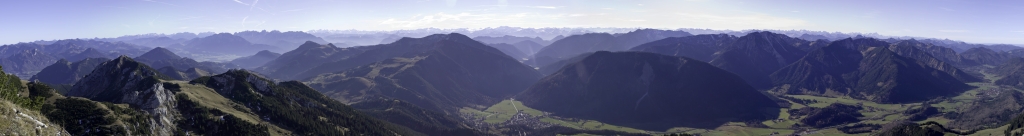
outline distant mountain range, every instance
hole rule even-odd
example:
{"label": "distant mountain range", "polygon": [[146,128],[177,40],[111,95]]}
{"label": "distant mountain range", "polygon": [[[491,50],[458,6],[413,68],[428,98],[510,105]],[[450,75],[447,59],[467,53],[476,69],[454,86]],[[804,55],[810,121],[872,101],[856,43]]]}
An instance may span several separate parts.
{"label": "distant mountain range", "polygon": [[28,50],[24,50],[21,52],[4,58],[0,58],[0,65],[7,66],[5,69],[23,78],[30,77],[38,72],[45,67],[53,63],[58,60],[57,58],[49,55],[37,49],[30,49]]}
{"label": "distant mountain range", "polygon": [[651,42],[646,43],[630,49],[632,51],[637,51],[650,52],[674,56],[686,57],[695,59],[706,62],[710,62],[713,58],[715,52],[722,49],[736,41],[738,38],[734,36],[723,34],[707,34],[701,35],[679,37],[671,37]]}
{"label": "distant mountain range", "polygon": [[513,44],[527,41],[539,44],[539,45],[544,46],[551,44],[554,40],[545,40],[539,37],[521,37],[505,35],[500,37],[482,36],[473,37],[474,40],[479,41],[483,43],[490,44],[499,44],[497,43]]}
{"label": "distant mountain range", "polygon": [[37,74],[31,77],[28,81],[39,81],[44,83],[53,84],[73,84],[87,75],[93,71],[98,65],[102,63],[111,60],[106,58],[90,58],[82,60],[75,62],[71,62],[64,59],[59,60],[55,63],[44,68]]}
{"label": "distant mountain range", "polygon": [[163,68],[168,67],[178,71],[187,71],[194,68],[200,69],[200,71],[206,71],[215,73],[219,73],[227,71],[229,69],[239,68],[241,67],[230,63],[204,62],[199,62],[190,58],[181,57],[176,54],[165,48],[157,47],[140,56],[135,58],[138,61],[157,68]]}
{"label": "distant mountain range", "polygon": [[294,31],[282,32],[274,30],[275,31],[268,31],[264,30],[262,31],[247,31],[237,32],[232,35],[234,35],[243,38],[248,41],[254,44],[260,44],[274,46],[277,50],[273,50],[279,52],[288,51],[296,48],[305,42],[310,41],[318,43],[329,43],[319,37],[304,32],[298,31]]}
{"label": "distant mountain range", "polygon": [[277,58],[281,56],[281,54],[279,53],[272,52],[267,50],[263,50],[251,56],[248,56],[236,59],[231,61],[230,63],[241,66],[241,67],[246,68],[256,68],[260,66],[262,66],[268,62]]}
{"label": "distant mountain range", "polygon": [[22,78],[28,79],[47,66],[52,64],[61,59],[65,59],[71,61],[76,61],[88,58],[105,58],[122,54],[133,55],[139,55],[146,48],[124,43],[112,43],[100,41],[90,40],[68,39],[48,42],[48,44],[34,43],[21,43],[17,44],[0,46],[0,65],[5,66],[7,72],[17,75]]}
{"label": "distant mountain range", "polygon": [[570,36],[555,42],[545,47],[532,56],[536,60],[534,66],[538,67],[546,65],[562,59],[566,59],[586,52],[605,51],[623,51],[632,48],[641,44],[670,37],[678,37],[689,36],[692,34],[682,31],[661,30],[651,29],[640,29],[627,33],[618,34],[614,35],[606,33],[594,33]]}

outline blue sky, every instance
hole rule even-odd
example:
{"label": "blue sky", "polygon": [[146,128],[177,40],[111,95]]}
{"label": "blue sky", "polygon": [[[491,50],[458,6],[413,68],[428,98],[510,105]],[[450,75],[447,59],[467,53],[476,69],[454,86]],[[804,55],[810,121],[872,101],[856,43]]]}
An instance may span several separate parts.
{"label": "blue sky", "polygon": [[741,1],[719,0],[473,0],[102,0],[0,0],[0,45],[29,41],[74,38],[112,37],[134,34],[189,32],[234,32],[246,30],[275,30],[298,31],[326,29],[388,30],[426,28],[478,28],[504,26],[529,27],[621,27],[743,29],[786,29],[873,33],[885,35],[945,38],[976,43],[1001,43],[1024,44],[1024,1],[910,0],[889,1],[857,0],[763,0]]}

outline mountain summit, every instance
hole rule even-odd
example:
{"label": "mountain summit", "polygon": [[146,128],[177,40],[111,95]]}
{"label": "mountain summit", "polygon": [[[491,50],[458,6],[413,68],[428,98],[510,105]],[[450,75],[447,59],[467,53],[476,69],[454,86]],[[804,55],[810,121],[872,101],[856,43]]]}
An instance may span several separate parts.
{"label": "mountain summit", "polygon": [[263,50],[253,55],[235,59],[230,62],[233,64],[235,64],[245,68],[255,68],[261,66],[274,59],[275,59],[282,55],[279,53],[275,53],[268,50]]}
{"label": "mountain summit", "polygon": [[179,59],[183,58],[181,57],[167,49],[162,47],[157,47],[145,53],[140,56],[135,58],[136,60],[143,61],[152,61],[167,60],[172,59],[177,60],[175,59]]}

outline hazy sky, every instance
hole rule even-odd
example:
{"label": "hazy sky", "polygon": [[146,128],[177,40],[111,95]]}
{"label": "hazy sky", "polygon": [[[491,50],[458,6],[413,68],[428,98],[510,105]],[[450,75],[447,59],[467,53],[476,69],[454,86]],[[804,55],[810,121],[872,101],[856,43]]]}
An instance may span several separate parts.
{"label": "hazy sky", "polygon": [[946,38],[978,43],[1001,43],[1024,44],[1024,1],[1018,0],[997,1],[937,0],[881,0],[877,1],[855,0],[757,0],[745,1],[707,0],[496,0],[126,0],[4,0],[0,2],[0,44],[45,40],[73,38],[111,37],[133,34],[189,32],[234,32],[246,30],[281,30],[302,31],[320,29],[388,30],[426,28],[478,28],[504,26],[527,27],[622,27],[744,29],[796,29],[849,32],[878,33],[883,35]]}

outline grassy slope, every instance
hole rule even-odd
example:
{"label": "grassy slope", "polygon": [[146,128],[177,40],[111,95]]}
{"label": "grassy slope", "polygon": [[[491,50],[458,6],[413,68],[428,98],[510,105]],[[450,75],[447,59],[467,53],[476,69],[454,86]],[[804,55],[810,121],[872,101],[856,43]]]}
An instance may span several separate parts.
{"label": "grassy slope", "polygon": [[[43,115],[36,111],[29,110],[21,107],[6,100],[0,99],[0,135],[68,135],[68,133],[64,131],[62,127],[51,122]],[[46,127],[41,127],[36,121],[41,123]],[[21,112],[23,114],[17,114],[14,110]]]}
{"label": "grassy slope", "polygon": [[275,125],[272,125],[259,119],[258,115],[252,113],[251,110],[244,106],[234,102],[216,93],[213,89],[199,85],[188,84],[187,81],[167,81],[175,84],[180,85],[182,91],[178,94],[184,94],[197,103],[203,106],[219,110],[228,114],[230,114],[252,124],[267,124],[267,127],[271,135],[291,135],[290,131],[281,128]]}
{"label": "grassy slope", "polygon": [[495,124],[501,123],[510,119],[513,115],[517,113],[517,109],[521,110],[525,113],[532,116],[543,116],[540,121],[544,122],[577,129],[592,130],[611,130],[636,133],[645,131],[632,128],[617,126],[603,123],[598,121],[590,120],[578,120],[556,117],[548,115],[542,111],[530,108],[523,105],[518,101],[504,100],[499,103],[487,108],[483,111],[467,107],[460,110],[463,113],[471,114],[478,118],[484,118],[484,123]]}

